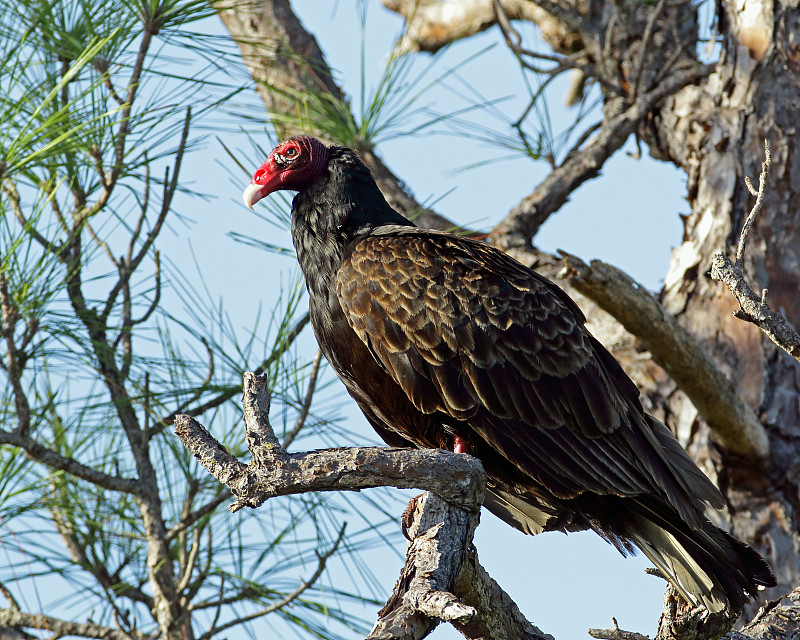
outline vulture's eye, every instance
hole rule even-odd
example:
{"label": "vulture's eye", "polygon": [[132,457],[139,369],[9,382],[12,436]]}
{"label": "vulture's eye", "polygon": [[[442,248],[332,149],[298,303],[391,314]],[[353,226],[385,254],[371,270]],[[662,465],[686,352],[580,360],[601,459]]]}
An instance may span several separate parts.
{"label": "vulture's eye", "polygon": [[296,156],[297,154],[297,149],[293,147],[289,147],[291,148],[287,149],[284,155],[288,158],[292,158]]}

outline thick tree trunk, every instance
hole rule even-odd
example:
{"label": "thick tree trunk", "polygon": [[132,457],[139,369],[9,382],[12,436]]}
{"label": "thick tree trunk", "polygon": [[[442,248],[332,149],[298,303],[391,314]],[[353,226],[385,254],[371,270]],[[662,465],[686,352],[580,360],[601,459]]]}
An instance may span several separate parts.
{"label": "thick tree trunk", "polygon": [[771,308],[782,311],[794,326],[800,326],[800,139],[797,127],[800,110],[800,13],[796,3],[780,1],[774,3],[733,1],[725,6],[723,54],[716,73],[699,85],[688,87],[668,101],[655,120],[651,148],[687,171],[690,214],[684,219],[684,242],[674,250],[662,297],[663,303],[704,346],[758,414],[770,437],[770,454],[762,468],[719,451],[711,443],[708,430],[684,395],[663,385],[669,399],[667,420],[699,463],[718,480],[729,501],[729,511],[720,518],[736,535],[750,542],[768,559],[780,583],[770,595],[787,594],[800,574],[800,501],[800,365],[765,338],[756,327],[731,316],[737,305],[725,287],[708,277],[711,255],[718,250],[734,251],[744,219],[754,202],[743,180],[748,175],[756,184],[767,138],[773,150],[773,165],[763,210],[750,237],[745,263],[749,278],[757,287],[768,288]]}

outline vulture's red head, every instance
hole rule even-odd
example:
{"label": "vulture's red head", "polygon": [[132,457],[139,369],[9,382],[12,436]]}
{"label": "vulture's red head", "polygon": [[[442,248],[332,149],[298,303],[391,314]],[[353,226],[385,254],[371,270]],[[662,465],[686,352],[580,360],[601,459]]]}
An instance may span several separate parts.
{"label": "vulture's red head", "polygon": [[251,210],[255,203],[276,190],[301,190],[310,185],[323,175],[327,167],[329,152],[327,147],[317,139],[307,136],[297,136],[284,141],[275,148],[254,175],[250,184],[243,193],[243,201]]}

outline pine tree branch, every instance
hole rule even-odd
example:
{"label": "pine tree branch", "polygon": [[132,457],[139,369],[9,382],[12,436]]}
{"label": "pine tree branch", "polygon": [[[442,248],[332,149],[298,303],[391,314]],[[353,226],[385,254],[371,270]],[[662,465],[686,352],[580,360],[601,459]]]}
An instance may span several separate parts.
{"label": "pine tree branch", "polygon": [[54,450],[48,448],[31,438],[17,433],[0,430],[0,445],[9,445],[21,448],[31,459],[55,469],[63,471],[95,485],[106,489],[137,496],[142,490],[138,480],[110,475],[87,466],[70,457],[66,457]]}
{"label": "pine tree branch", "polygon": [[237,618],[219,626],[215,625],[196,640],[207,640],[230,628],[262,617],[279,610],[289,605],[316,583],[324,571],[328,560],[338,549],[344,537],[346,526],[345,522],[341,527],[337,537],[329,549],[321,553],[317,551],[318,566],[310,577],[304,581],[293,591],[280,600],[266,607],[251,614]]}
{"label": "pine tree branch", "polygon": [[15,216],[22,227],[35,241],[47,251],[57,256],[61,256],[64,249],[64,245],[55,243],[45,238],[26,217],[22,209],[21,198],[14,182],[9,178],[3,178],[1,171],[0,174],[0,191],[6,194],[10,203]]}
{"label": "pine tree branch", "polygon": [[[195,407],[190,406],[199,399],[199,394],[195,394],[193,398],[182,404],[179,408],[159,419],[159,423],[148,431],[148,439],[160,434],[166,427],[173,424],[176,416],[180,414],[196,417],[227,402],[241,392],[243,387],[239,384],[230,386],[214,397]],[[264,372],[283,355],[299,336],[310,320],[309,314],[305,313],[288,333],[282,341],[279,348],[275,349],[253,372],[259,375]]]}
{"label": "pine tree branch", "polygon": [[168,542],[199,520],[212,513],[224,502],[230,498],[230,493],[227,489],[223,489],[211,499],[201,506],[182,517],[180,521],[174,524],[166,533],[166,539]]}
{"label": "pine tree branch", "polygon": [[142,603],[150,609],[153,605],[153,600],[139,589],[132,585],[121,582],[118,577],[110,573],[105,563],[101,564],[91,560],[87,554],[85,545],[75,536],[73,524],[59,509],[55,502],[51,508],[51,518],[74,563],[82,568],[93,576],[102,589],[108,593],[113,593],[115,597],[124,597],[136,602]]}
{"label": "pine tree branch", "polygon": [[[119,293],[128,285],[131,277],[146,256],[161,230],[169,212],[173,196],[177,189],[177,183],[183,158],[186,148],[191,121],[191,108],[187,108],[184,124],[175,157],[171,180],[168,166],[165,170],[164,192],[162,198],[162,205],[155,222],[138,251],[131,257],[122,261],[119,266],[119,277],[109,293],[103,310],[99,317],[101,322],[107,322]],[[139,232],[146,209],[143,209],[138,223],[131,238],[128,250],[128,256],[133,255],[133,245]],[[161,290],[157,287],[157,293]]]}
{"label": "pine tree branch", "polygon": [[301,411],[291,431],[286,434],[281,445],[284,449],[288,449],[302,429],[308,416],[316,387],[317,380],[323,356],[322,351],[318,349],[313,361],[306,394],[303,403],[301,407]]}

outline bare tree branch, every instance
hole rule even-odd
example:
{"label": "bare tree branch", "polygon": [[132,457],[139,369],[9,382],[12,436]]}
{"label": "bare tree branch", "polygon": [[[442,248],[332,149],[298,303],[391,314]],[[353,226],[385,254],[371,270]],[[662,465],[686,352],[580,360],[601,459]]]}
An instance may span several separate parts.
{"label": "bare tree branch", "polygon": [[496,583],[478,561],[477,552],[472,548],[468,553],[456,586],[455,594],[466,605],[474,607],[480,614],[467,623],[453,622],[453,626],[468,638],[493,638],[497,640],[554,640],[552,636],[545,633],[526,619],[510,596]]}
{"label": "bare tree branch", "polygon": [[52,633],[54,638],[65,636],[76,636],[101,640],[151,640],[150,637],[134,630],[126,631],[92,623],[82,623],[65,620],[42,614],[34,614],[23,612],[17,608],[0,609],[0,626],[36,629]]}
{"label": "bare tree branch", "polygon": [[744,179],[750,194],[756,197],[756,201],[751,210],[744,223],[737,248],[735,265],[742,270],[747,240],[751,229],[762,208],[764,196],[766,188],[766,184],[771,166],[771,150],[768,142],[765,138],[764,144],[765,150],[765,159],[762,165],[759,177],[759,186],[757,191],[747,175]]}
{"label": "bare tree branch", "polygon": [[190,584],[195,565],[201,549],[201,539],[203,531],[202,527],[198,527],[193,531],[191,548],[184,562],[181,563],[181,567],[182,573],[179,578],[176,588],[178,594],[182,593],[187,587]]}
{"label": "bare tree branch", "polygon": [[767,303],[768,289],[763,289],[760,296],[756,294],[746,280],[744,273],[744,254],[749,233],[762,208],[767,179],[771,163],[771,155],[769,143],[765,139],[765,157],[759,179],[759,189],[755,190],[751,182],[746,178],[747,186],[752,195],[756,196],[756,200],[744,223],[738,243],[735,262],[731,261],[724,252],[719,251],[712,256],[711,277],[727,285],[741,309],[735,313],[736,317],[754,324],[779,347],[800,362],[800,335],[782,314],[774,312]]}
{"label": "bare tree branch", "polygon": [[103,488],[133,495],[138,495],[141,490],[138,480],[110,475],[83,464],[72,458],[63,456],[58,452],[42,445],[34,439],[17,433],[0,430],[0,445],[10,445],[18,447],[24,451],[31,459],[51,467],[68,473]]}
{"label": "bare tree branch", "polygon": [[[569,69],[574,69],[580,71],[586,76],[593,77],[611,94],[620,94],[625,93],[616,78],[610,78],[588,63],[587,55],[582,49],[568,54],[558,54],[554,55],[532,50],[522,47],[522,37],[511,23],[511,17],[506,13],[500,0],[493,0],[498,23],[503,33],[507,45],[524,67],[541,74],[547,74],[548,78],[539,88],[531,101],[537,100],[551,80],[560,73]],[[549,70],[540,69],[530,64],[526,59],[527,58],[556,62],[557,66]],[[533,3],[529,5],[536,7]]]}
{"label": "bare tree branch", "polygon": [[687,395],[707,423],[722,446],[739,455],[765,458],[769,450],[769,442],[766,432],[753,411],[740,396],[736,389],[686,329],[643,287],[617,268],[594,259],[590,266],[574,256],[562,252],[566,266],[564,273],[571,285],[595,302],[614,317],[650,351],[654,359]]}
{"label": "bare tree branch", "polygon": [[412,450],[376,447],[356,447],[287,454],[282,448],[268,422],[269,397],[264,376],[246,373],[244,378],[243,402],[246,438],[253,460],[249,466],[239,462],[201,425],[189,416],[181,415],[175,418],[175,432],[203,466],[238,497],[230,509],[234,511],[246,506],[256,508],[270,497],[317,491],[355,490],[384,486],[426,489],[434,491],[449,502],[471,508],[481,504],[485,478],[480,462],[470,457],[436,450]]}
{"label": "bare tree branch", "polygon": [[413,499],[404,515],[405,529],[409,538],[405,564],[391,596],[378,615],[378,619],[366,640],[394,639],[415,640],[425,637],[440,621],[468,623],[478,615],[476,609],[461,602],[453,593],[479,518],[479,512],[455,508],[431,493],[426,493]]}
{"label": "bare tree branch", "polygon": [[619,628],[616,618],[612,617],[612,623],[613,627],[604,629],[593,628],[587,629],[590,636],[599,640],[651,640],[648,636],[636,632],[626,631]]}
{"label": "bare tree branch", "polygon": [[599,132],[586,146],[567,157],[562,164],[554,169],[529,196],[525,197],[492,231],[491,238],[501,249],[527,245],[547,218],[564,204],[575,189],[588,180],[597,176],[606,160],[623,145],[653,108],[665,98],[688,84],[698,81],[713,72],[713,65],[700,65],[674,74],[649,92],[642,94],[634,104],[619,111],[615,115],[607,116]]}
{"label": "bare tree branch", "polygon": [[[493,640],[552,640],[527,621],[509,598],[478,564],[474,553],[468,552],[483,499],[485,476],[479,462],[468,456],[440,451],[381,448],[343,448],[289,455],[283,450],[268,422],[269,398],[266,377],[248,373],[244,375],[243,400],[246,440],[253,459],[250,465],[240,463],[196,421],[185,415],[175,417],[175,432],[203,465],[238,497],[230,510],[235,511],[244,506],[257,507],[270,497],[311,491],[350,490],[381,486],[428,489],[432,491],[412,501],[407,529],[412,534],[406,564],[393,594],[382,611],[369,639],[400,638],[407,640],[423,638],[441,619],[451,622],[469,638]],[[228,626],[209,630],[200,640],[206,640]],[[286,605],[288,601],[272,604],[269,611]],[[207,601],[202,607],[215,607],[215,601]],[[266,609],[251,616],[265,615]]]}
{"label": "bare tree branch", "polygon": [[[497,21],[496,3],[492,0],[442,0],[434,2],[421,2],[417,0],[382,0],[385,7],[402,15],[406,22],[405,32],[395,47],[396,54],[418,51],[435,52],[457,40],[469,37],[492,27]],[[544,39],[558,52],[562,52],[567,48],[573,51],[578,37],[574,31],[568,31],[564,25],[536,3],[523,0],[503,0],[499,3],[504,14],[511,20],[521,20],[533,22],[540,26]],[[565,47],[566,42],[571,43]]]}

